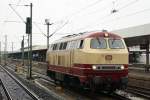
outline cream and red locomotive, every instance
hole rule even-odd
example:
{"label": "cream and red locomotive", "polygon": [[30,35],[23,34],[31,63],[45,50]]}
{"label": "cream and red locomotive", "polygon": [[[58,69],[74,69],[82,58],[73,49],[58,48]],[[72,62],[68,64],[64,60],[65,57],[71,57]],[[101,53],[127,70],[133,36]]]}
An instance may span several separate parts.
{"label": "cream and red locomotive", "polygon": [[122,88],[126,86],[128,82],[128,50],[123,39],[119,36],[115,34],[107,32],[87,32],[87,33],[75,35],[69,35],[65,37],[50,44],[49,50],[47,51],[47,55],[46,59],[48,63],[48,67],[47,72],[48,76],[49,76],[56,81],[63,82],[69,85],[84,87],[94,88],[101,90],[113,90]]}

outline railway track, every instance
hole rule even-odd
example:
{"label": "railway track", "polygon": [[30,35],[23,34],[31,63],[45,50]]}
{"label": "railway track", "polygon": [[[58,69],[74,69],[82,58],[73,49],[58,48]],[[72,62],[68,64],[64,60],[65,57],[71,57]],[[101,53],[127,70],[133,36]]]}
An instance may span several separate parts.
{"label": "railway track", "polygon": [[[101,97],[99,97],[103,95],[107,96],[111,96],[111,97],[116,99],[114,100],[118,99],[116,100],[132,100],[130,99],[126,96],[128,94],[124,95],[121,95],[117,93],[110,94],[106,93],[102,92],[104,93],[100,92],[102,93],[96,93],[94,94],[94,98],[95,99],[97,100],[101,100]],[[74,94],[74,92],[81,93],[83,96],[91,98],[92,100],[93,98],[92,99],[93,96],[92,97],[89,93],[86,93],[86,96],[85,94],[80,92],[81,91],[76,90],[78,91],[74,90],[76,91],[72,91],[72,88],[68,88],[66,89],[65,87],[65,91],[67,91],[67,93],[72,94]],[[36,74],[42,79],[48,82],[48,81],[54,86],[57,86],[55,85],[54,85],[54,81],[49,78],[46,76],[38,72],[33,72]],[[83,98],[82,96],[81,98]]]}
{"label": "railway track", "polygon": [[[2,83],[4,84],[8,87],[7,90],[8,88],[7,92],[8,94],[6,95],[10,97],[11,96],[12,99],[9,100],[41,100],[38,96],[31,91],[23,84],[15,77],[8,71],[3,67],[1,66],[0,65],[0,69],[3,70],[3,73],[1,73],[1,80],[4,80],[2,81],[6,83]],[[8,95],[9,94],[10,94],[12,95]]]}
{"label": "railway track", "polygon": [[[58,99],[58,97],[56,97],[60,95],[54,95],[52,94],[54,93],[45,90],[45,89],[41,87],[37,84],[36,84],[35,80],[40,78],[36,76],[36,78],[34,80],[30,81],[26,79],[26,74],[20,74],[19,72],[19,74],[15,72],[14,68],[12,68],[12,67],[8,65],[7,67],[6,65],[6,69],[16,77],[24,84],[31,90],[36,94],[37,94],[40,99],[41,100],[64,100],[62,99]],[[33,77],[34,79],[34,74]],[[41,77],[40,79],[42,79]]]}
{"label": "railway track", "polygon": [[[38,76],[34,76],[34,77],[41,78],[43,79],[51,82],[54,83],[54,80],[50,79],[51,78],[39,72],[35,71],[33,71],[33,74]],[[15,65],[7,65],[10,67],[7,67],[11,70],[15,71]],[[24,71],[27,73],[27,69],[26,67]],[[14,67],[11,67],[12,66]]]}
{"label": "railway track", "polygon": [[150,89],[142,88],[143,87],[132,86],[128,86],[127,91],[128,92],[138,95],[139,95],[145,98],[150,99]]}
{"label": "railway track", "polygon": [[[90,100],[94,100],[92,99],[97,100],[102,100],[102,97],[105,97],[103,99],[107,98],[107,100],[131,100],[132,99],[128,98],[127,93],[126,95],[122,95],[115,93],[111,94],[103,93],[98,93],[97,95],[97,93],[92,96],[91,97],[89,93],[81,93],[80,91],[76,91],[75,89],[75,91],[72,89],[70,89],[63,87],[63,90],[69,95],[76,95],[76,97],[80,98],[84,98],[84,100],[87,100],[85,99],[86,97],[90,99]],[[42,78],[41,79],[46,81],[46,85],[43,81],[41,85],[40,83],[37,84],[40,84],[41,87],[43,84],[43,86],[50,85],[48,86],[53,85],[52,87],[55,88],[56,86],[55,84],[54,86],[54,81],[49,78],[41,73],[33,71],[33,73],[37,75],[38,78]],[[47,90],[50,88],[46,88]],[[49,90],[48,92],[50,92]],[[55,92],[55,89],[54,90]],[[111,99],[110,98],[111,96]]]}
{"label": "railway track", "polygon": [[[86,100],[132,100],[128,98],[129,97],[125,95],[121,95],[116,93],[110,94],[102,92],[98,92],[92,93],[90,91],[86,90],[81,90],[76,88],[68,87],[68,86],[66,87],[62,86],[63,93],[69,95],[74,98],[74,95],[76,99],[83,100],[83,99]],[[42,82],[38,82],[38,84],[40,84],[44,86],[45,86],[49,85],[47,86],[53,85],[51,86],[55,88],[56,86],[57,85],[53,84],[53,81],[49,81],[46,79],[45,81],[45,77],[43,80],[42,78]],[[58,86],[59,88],[59,85]]]}
{"label": "railway track", "polygon": [[0,78],[0,100],[13,100],[10,95],[5,85],[4,84]]}
{"label": "railway track", "polygon": [[111,94],[112,96],[112,97],[118,98],[116,99],[120,100],[132,100],[126,95],[122,95],[115,93]]}
{"label": "railway track", "polygon": [[[70,88],[65,88],[65,91],[70,94],[74,94],[72,95],[76,94],[73,92],[81,93],[83,97],[78,96],[80,97],[78,98],[89,97],[91,99],[93,99],[92,97],[94,97],[94,99],[98,100],[101,100],[101,97],[102,95],[109,96],[118,100],[131,100],[131,99],[127,97],[129,96],[125,96],[128,94],[124,95],[121,95],[117,93],[110,94],[106,93],[102,92],[104,93],[100,92],[102,93],[98,93],[92,94],[95,96],[92,96],[88,93],[87,92],[85,96],[85,94],[80,92],[81,91],[76,90],[72,91],[74,89]],[[38,72],[34,72],[36,71],[33,72],[39,76],[39,78],[40,78],[48,82],[51,82],[49,83],[55,87],[56,86],[54,82],[54,80],[52,80],[46,76]]]}

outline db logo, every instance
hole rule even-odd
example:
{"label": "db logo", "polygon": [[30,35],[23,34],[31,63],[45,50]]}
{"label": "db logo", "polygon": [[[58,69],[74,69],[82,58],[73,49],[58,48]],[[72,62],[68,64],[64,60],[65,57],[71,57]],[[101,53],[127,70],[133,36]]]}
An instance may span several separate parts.
{"label": "db logo", "polygon": [[106,55],[105,58],[105,60],[112,60],[112,55]]}

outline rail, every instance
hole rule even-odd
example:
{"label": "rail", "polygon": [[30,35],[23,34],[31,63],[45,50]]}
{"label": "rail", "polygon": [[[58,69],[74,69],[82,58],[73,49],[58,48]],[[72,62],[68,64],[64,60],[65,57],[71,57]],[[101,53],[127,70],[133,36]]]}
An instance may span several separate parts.
{"label": "rail", "polygon": [[8,71],[5,69],[7,68],[5,68],[1,66],[1,67],[13,80],[21,87],[25,90],[27,94],[31,96],[34,100],[41,100],[37,95],[28,89],[25,85],[20,82],[22,81],[20,81],[16,78]]}
{"label": "rail", "polygon": [[4,84],[0,78],[0,85],[4,91],[5,94],[7,98],[7,100],[13,100],[11,97],[11,96]]}
{"label": "rail", "polygon": [[115,93],[114,93],[110,96],[117,98],[119,100],[132,100],[130,99],[125,96]]}
{"label": "rail", "polygon": [[[132,100],[126,97],[127,96],[119,95],[119,94],[113,93],[113,94],[108,94],[108,93],[106,93],[104,95],[106,95],[106,96],[111,96],[112,98],[115,98],[119,100]],[[54,81],[49,78],[46,78],[46,76],[38,72],[35,72],[35,71],[33,73],[34,73],[39,76],[39,78],[43,79],[51,83],[54,83]],[[74,90],[71,88],[71,91],[70,88],[67,87],[67,88],[65,88],[65,91],[69,91],[69,93],[72,92],[74,93],[75,92],[75,93],[77,92],[80,93],[81,91],[78,91],[78,90],[76,91],[76,90]],[[86,95],[81,93],[84,96]],[[99,98],[99,96],[96,97]],[[88,96],[89,96],[90,94]],[[8,65],[9,66],[9,65]],[[97,93],[96,93],[97,94]],[[102,93],[103,94],[103,93]],[[87,96],[87,95],[86,96]]]}
{"label": "rail", "polygon": [[150,89],[140,87],[134,86],[128,86],[127,91],[134,94],[139,95],[145,98],[150,99]]}

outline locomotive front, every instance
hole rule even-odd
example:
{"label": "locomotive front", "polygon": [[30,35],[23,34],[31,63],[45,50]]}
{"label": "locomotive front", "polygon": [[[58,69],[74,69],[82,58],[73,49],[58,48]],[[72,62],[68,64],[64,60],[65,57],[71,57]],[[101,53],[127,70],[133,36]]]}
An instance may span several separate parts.
{"label": "locomotive front", "polygon": [[80,77],[80,79],[81,83],[85,86],[89,86],[92,88],[96,88],[96,89],[113,91],[117,89],[124,88],[127,86],[128,80],[128,51],[124,41],[121,37],[117,35],[112,33],[103,32],[101,33],[95,33],[90,35],[85,38],[84,43],[84,47],[82,50],[78,51],[75,52],[74,65],[76,67],[80,67],[81,71],[77,74],[81,75],[82,73],[82,77]]}

